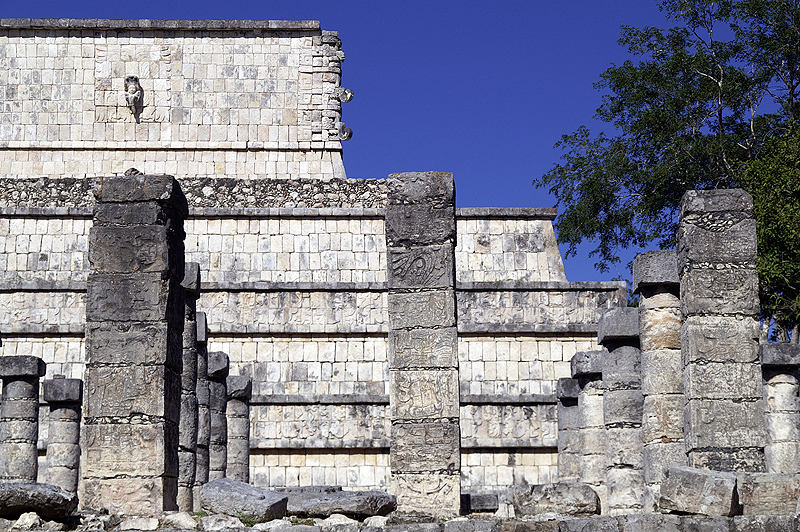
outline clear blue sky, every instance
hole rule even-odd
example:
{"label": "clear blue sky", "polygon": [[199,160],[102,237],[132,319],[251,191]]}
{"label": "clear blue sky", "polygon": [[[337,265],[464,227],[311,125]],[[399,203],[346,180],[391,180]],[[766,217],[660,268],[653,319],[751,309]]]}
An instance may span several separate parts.
{"label": "clear blue sky", "polygon": [[[600,73],[612,63],[622,63],[628,56],[617,43],[621,24],[667,26],[667,22],[654,0],[626,0],[496,1],[344,1],[270,0],[252,1],[102,0],[0,0],[0,18],[135,18],[320,20],[322,29],[338,31],[345,54],[342,85],[355,91],[355,98],[343,107],[343,121],[354,131],[353,138],[344,144],[344,163],[349,178],[384,177],[392,172],[436,170],[455,173],[458,207],[553,207],[556,201],[545,190],[533,188],[532,179],[545,173],[561,156],[552,144],[584,123],[594,130],[602,126],[591,119],[602,95],[592,88]],[[583,256],[565,261],[568,280],[605,280],[625,271],[600,274],[591,267],[594,261]]]}

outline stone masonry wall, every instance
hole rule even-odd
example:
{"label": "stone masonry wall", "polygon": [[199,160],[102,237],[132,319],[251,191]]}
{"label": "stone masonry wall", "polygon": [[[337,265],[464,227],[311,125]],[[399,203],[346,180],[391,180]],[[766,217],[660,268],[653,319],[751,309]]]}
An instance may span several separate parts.
{"label": "stone masonry wall", "polygon": [[[317,21],[205,21],[71,20],[67,23],[53,20],[5,19],[0,24],[0,91],[6,103],[3,114],[13,118],[0,124],[0,144],[5,149],[1,175],[22,178],[41,175],[77,177],[120,174],[132,166],[148,174],[196,175],[269,178],[310,177],[327,179],[344,176],[340,143],[353,133],[341,122],[341,102],[350,100],[352,92],[341,89],[341,62],[345,59],[336,32],[321,31]],[[129,76],[138,78],[130,93],[139,95],[132,108],[126,97]]]}

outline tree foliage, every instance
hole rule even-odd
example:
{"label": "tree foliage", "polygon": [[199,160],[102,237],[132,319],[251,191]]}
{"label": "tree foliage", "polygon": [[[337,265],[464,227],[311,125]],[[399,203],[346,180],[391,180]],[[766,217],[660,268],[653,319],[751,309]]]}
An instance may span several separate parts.
{"label": "tree foliage", "polygon": [[[659,5],[673,26],[668,29],[622,27],[620,42],[634,58],[604,70],[595,86],[603,93],[602,104],[594,117],[612,126],[612,133],[593,135],[584,125],[555,144],[563,150],[562,161],[533,183],[549,189],[557,198],[562,211],[555,226],[561,243],[567,245],[567,256],[573,256],[582,241],[595,241],[597,245],[590,255],[597,258],[596,267],[602,271],[618,261],[619,249],[657,244],[662,248],[673,247],[680,199],[686,190],[743,187],[758,196],[766,169],[748,171],[750,165],[769,153],[775,165],[788,161],[774,141],[788,134],[792,121],[800,117],[800,0],[663,0]],[[763,292],[778,294],[778,284],[765,282]],[[781,210],[780,197],[770,195],[770,209]],[[791,277],[783,274],[766,278],[787,280]],[[771,233],[769,238],[784,238],[778,233]],[[790,322],[800,315],[796,308]]]}

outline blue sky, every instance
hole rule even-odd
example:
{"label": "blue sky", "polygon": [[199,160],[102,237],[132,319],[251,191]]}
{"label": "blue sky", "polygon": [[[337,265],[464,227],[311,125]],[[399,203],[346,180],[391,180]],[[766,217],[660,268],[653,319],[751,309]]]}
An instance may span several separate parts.
{"label": "blue sky", "polygon": [[[104,18],[259,19],[320,20],[323,29],[338,31],[345,51],[342,85],[355,91],[355,98],[343,108],[343,121],[354,131],[353,138],[344,144],[344,165],[350,178],[383,177],[393,172],[436,170],[455,174],[458,207],[554,207],[555,198],[531,185],[532,179],[545,173],[561,156],[552,146],[564,133],[571,133],[582,123],[597,131],[602,125],[591,120],[602,96],[592,87],[604,69],[629,57],[617,43],[621,24],[667,26],[667,22],[654,0],[563,0],[559,2],[521,1],[341,1],[274,0],[248,1],[61,0],[0,0],[0,18]],[[586,246],[582,255],[564,262],[570,281],[606,280],[627,271],[596,272]]]}

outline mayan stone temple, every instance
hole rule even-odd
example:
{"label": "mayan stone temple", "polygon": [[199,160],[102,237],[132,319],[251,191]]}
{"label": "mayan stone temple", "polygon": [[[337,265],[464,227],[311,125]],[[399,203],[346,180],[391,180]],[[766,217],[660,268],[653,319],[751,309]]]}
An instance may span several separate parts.
{"label": "mayan stone temple", "polygon": [[342,147],[352,134],[342,115],[355,93],[342,85],[343,54],[338,36],[313,21],[52,20],[1,19],[0,27],[0,329],[0,530],[282,530],[293,532],[483,532],[763,532],[799,530],[800,466],[799,350],[796,345],[762,343],[760,330],[753,199],[739,190],[690,191],[683,197],[676,250],[651,251],[636,258],[632,277],[640,306],[628,308],[625,282],[568,282],[552,226],[556,209],[455,208],[455,176],[444,171],[394,173],[383,179],[347,179]]}

